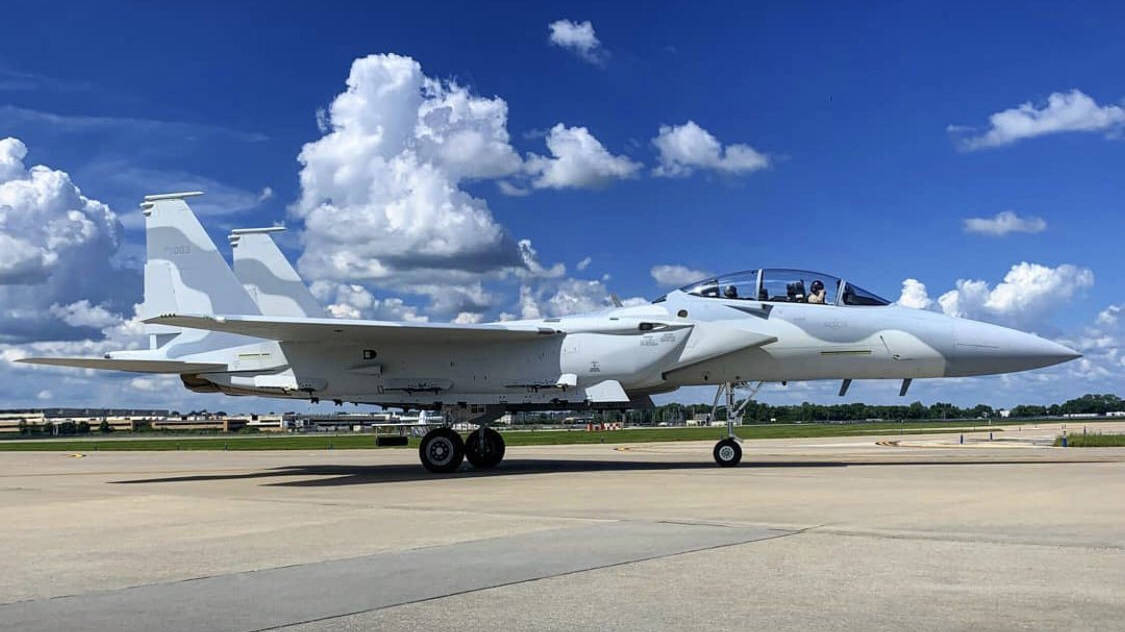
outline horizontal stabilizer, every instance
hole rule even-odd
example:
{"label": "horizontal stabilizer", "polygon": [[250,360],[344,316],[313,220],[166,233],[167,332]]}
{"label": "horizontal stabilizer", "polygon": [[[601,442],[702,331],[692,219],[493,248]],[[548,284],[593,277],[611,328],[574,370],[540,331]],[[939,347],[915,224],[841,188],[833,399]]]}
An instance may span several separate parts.
{"label": "horizontal stabilizer", "polygon": [[560,333],[554,329],[525,325],[462,325],[442,323],[409,323],[321,318],[296,318],[253,316],[221,316],[168,314],[145,320],[150,323],[230,333],[286,342],[374,342],[459,343],[523,341]]}
{"label": "horizontal stabilizer", "polygon": [[185,362],[173,360],[150,360],[122,359],[87,357],[34,357],[15,360],[22,363],[55,366],[147,373],[180,374],[214,372],[227,370],[227,364],[217,363]]}

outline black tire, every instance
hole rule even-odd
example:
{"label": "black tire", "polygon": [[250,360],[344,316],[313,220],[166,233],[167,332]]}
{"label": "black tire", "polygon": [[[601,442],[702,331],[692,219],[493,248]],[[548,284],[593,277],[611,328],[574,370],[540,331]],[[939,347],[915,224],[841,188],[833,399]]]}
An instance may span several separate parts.
{"label": "black tire", "polygon": [[464,459],[465,453],[464,443],[460,435],[452,429],[443,427],[432,430],[423,437],[419,447],[419,455],[423,466],[429,471],[435,473],[449,473],[457,471]]}
{"label": "black tire", "polygon": [[728,438],[720,441],[716,444],[713,450],[713,456],[717,464],[722,467],[732,467],[736,466],[740,463],[742,456],[742,449],[738,442],[732,438]]}
{"label": "black tire", "polygon": [[[502,436],[497,431],[487,428],[480,428],[469,435],[465,443],[465,455],[469,462],[478,469],[489,469],[499,464],[503,458],[505,451],[505,443]],[[483,446],[481,440],[482,433],[484,438]]]}

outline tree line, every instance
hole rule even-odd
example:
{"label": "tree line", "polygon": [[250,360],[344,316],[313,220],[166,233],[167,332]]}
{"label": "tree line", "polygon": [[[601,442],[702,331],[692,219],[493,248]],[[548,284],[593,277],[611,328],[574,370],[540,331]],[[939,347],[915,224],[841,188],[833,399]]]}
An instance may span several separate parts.
{"label": "tree line", "polygon": [[[928,405],[916,401],[908,405],[879,405],[860,403],[845,403],[826,405],[807,402],[795,405],[773,405],[752,400],[745,407],[742,418],[746,423],[884,420],[888,421],[907,420],[977,419],[999,418],[1001,409],[985,404],[966,407],[960,407],[948,402],[938,402]],[[1009,418],[1027,418],[1081,414],[1105,415],[1110,412],[1125,411],[1125,401],[1113,394],[1087,394],[1059,404],[1043,405],[1022,404],[1010,408]],[[682,423],[690,418],[703,419],[713,411],[710,404],[691,404],[669,403],[645,410],[615,411],[595,411],[591,416],[594,422],[624,421],[631,424],[645,425]],[[538,413],[528,413],[526,422],[534,423],[547,420],[546,416],[536,419]],[[726,406],[719,406],[716,412],[716,420],[726,420]]]}

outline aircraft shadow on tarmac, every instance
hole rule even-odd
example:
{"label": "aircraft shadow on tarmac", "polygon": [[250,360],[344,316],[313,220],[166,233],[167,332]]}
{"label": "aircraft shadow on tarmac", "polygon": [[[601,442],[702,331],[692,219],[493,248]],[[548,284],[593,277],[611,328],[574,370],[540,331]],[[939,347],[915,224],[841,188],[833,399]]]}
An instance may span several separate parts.
{"label": "aircraft shadow on tarmac", "polygon": [[[476,470],[466,465],[455,474],[431,474],[416,464],[370,465],[331,465],[325,464],[284,466],[256,472],[200,474],[166,477],[112,481],[113,484],[148,484],[256,479],[295,478],[300,480],[286,480],[263,483],[270,486],[297,487],[319,487],[389,483],[414,481],[557,473],[697,470],[702,469],[721,471],[715,464],[707,461],[674,462],[664,461],[628,461],[511,459],[490,470]],[[1022,460],[953,460],[933,461],[923,460],[868,462],[824,461],[775,461],[745,462],[730,472],[747,469],[896,466],[984,465],[1084,463],[1088,461]]]}

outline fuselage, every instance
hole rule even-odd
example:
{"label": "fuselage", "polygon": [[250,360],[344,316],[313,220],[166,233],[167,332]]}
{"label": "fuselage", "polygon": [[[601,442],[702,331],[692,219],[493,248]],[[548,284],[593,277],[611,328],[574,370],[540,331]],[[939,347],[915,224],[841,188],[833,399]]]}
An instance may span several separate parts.
{"label": "fuselage", "polygon": [[[204,390],[218,390],[232,394],[305,398],[427,407],[453,403],[500,404],[515,407],[556,407],[581,403],[581,387],[615,379],[631,397],[666,392],[685,386],[738,382],[846,379],[907,379],[973,376],[1035,369],[1078,357],[1074,351],[1038,336],[1003,327],[895,305],[821,304],[699,296],[678,289],[652,304],[611,309],[591,314],[514,322],[554,332],[537,340],[488,344],[452,341],[380,345],[376,348],[360,348],[353,344],[260,342],[230,350],[230,372],[198,375]],[[573,376],[573,388],[559,387],[560,376]],[[745,346],[746,340],[776,338],[767,344]]]}

